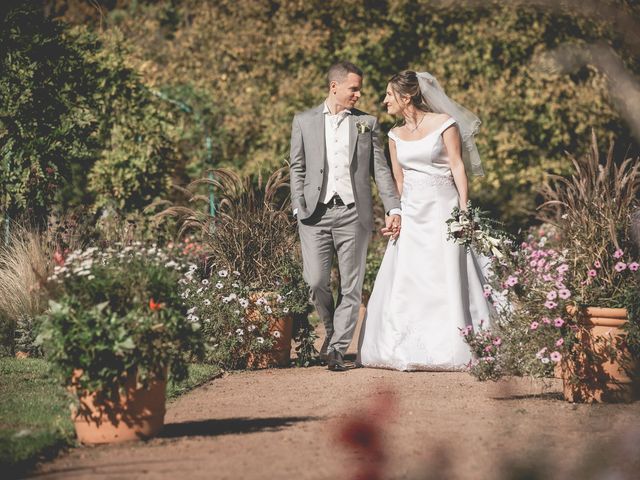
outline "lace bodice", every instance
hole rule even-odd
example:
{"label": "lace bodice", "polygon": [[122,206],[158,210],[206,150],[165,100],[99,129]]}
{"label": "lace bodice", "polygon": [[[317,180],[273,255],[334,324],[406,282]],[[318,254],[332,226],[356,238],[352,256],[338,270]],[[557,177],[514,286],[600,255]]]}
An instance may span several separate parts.
{"label": "lace bodice", "polygon": [[415,171],[431,175],[442,176],[451,176],[451,171],[448,156],[442,135],[445,130],[456,123],[455,119],[449,117],[439,128],[420,139],[416,140],[402,140],[391,131],[388,137],[396,142],[397,160],[405,172]]}

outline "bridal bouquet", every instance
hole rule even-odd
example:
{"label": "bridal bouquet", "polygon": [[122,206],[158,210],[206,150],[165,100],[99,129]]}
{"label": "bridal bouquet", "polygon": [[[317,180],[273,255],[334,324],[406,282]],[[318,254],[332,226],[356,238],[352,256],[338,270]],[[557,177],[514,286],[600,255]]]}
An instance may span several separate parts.
{"label": "bridal bouquet", "polygon": [[455,206],[450,217],[447,221],[447,240],[452,240],[457,244],[465,247],[467,250],[472,249],[478,254],[486,256],[494,256],[501,259],[504,255],[503,251],[505,243],[509,241],[509,237],[505,232],[498,228],[500,224],[496,221],[488,217],[487,212],[481,210],[477,207],[472,207],[470,200],[467,204],[465,211]]}

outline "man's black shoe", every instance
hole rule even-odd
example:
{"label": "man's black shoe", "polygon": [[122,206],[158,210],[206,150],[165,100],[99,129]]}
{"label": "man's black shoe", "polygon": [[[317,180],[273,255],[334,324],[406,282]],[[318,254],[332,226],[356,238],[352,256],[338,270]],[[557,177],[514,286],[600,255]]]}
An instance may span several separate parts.
{"label": "man's black shoe", "polygon": [[345,365],[343,356],[340,352],[333,350],[328,355],[328,369],[331,371],[336,371],[340,372],[348,370],[348,367]]}

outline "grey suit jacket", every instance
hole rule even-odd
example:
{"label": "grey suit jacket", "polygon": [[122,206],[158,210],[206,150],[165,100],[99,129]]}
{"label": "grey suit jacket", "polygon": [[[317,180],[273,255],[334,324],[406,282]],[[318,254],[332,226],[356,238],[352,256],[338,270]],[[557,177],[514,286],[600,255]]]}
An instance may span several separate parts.
{"label": "grey suit jacket", "polygon": [[[373,228],[373,218],[372,198],[370,178],[374,177],[386,212],[393,208],[400,208],[400,203],[394,181],[380,142],[380,132],[376,117],[353,108],[348,118],[349,124],[349,142],[350,174],[358,217],[363,226],[369,230]],[[290,160],[291,194],[292,208],[297,210],[297,216],[301,221],[312,215],[317,206],[327,168],[325,137],[324,103],[319,106],[295,115],[292,125]],[[360,134],[356,124],[365,124],[367,131]]]}

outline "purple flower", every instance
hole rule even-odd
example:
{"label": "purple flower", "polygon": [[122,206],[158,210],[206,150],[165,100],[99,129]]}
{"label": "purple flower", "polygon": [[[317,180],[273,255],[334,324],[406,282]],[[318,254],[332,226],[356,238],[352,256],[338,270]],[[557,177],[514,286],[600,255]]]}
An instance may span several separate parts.
{"label": "purple flower", "polygon": [[624,254],[622,250],[621,249],[617,249],[613,254],[614,258],[618,259],[622,257]]}
{"label": "purple flower", "polygon": [[561,299],[565,300],[569,298],[571,296],[571,292],[568,289],[564,288],[560,290],[559,289],[558,295]]}
{"label": "purple flower", "polygon": [[592,269],[587,272],[587,273],[589,277],[595,277],[597,275],[597,271],[593,269]]}
{"label": "purple flower", "polygon": [[555,351],[550,354],[550,358],[552,361],[557,363],[558,362],[561,360],[562,356],[559,352]]}
{"label": "purple flower", "polygon": [[561,328],[564,324],[564,320],[560,317],[556,317],[553,322],[555,327]]}
{"label": "purple flower", "polygon": [[614,268],[618,272],[620,272],[626,269],[627,268],[627,264],[623,262],[617,262]]}
{"label": "purple flower", "polygon": [[562,274],[563,273],[569,270],[569,266],[566,264],[561,264],[557,269],[558,273]]}
{"label": "purple flower", "polygon": [[546,298],[549,300],[555,300],[557,297],[557,292],[554,290],[548,292]]}
{"label": "purple flower", "polygon": [[553,309],[553,308],[557,307],[557,303],[553,301],[549,300],[547,300],[544,304],[545,307],[549,309]]}
{"label": "purple flower", "polygon": [[637,263],[637,262],[633,262],[629,264],[628,267],[630,270],[635,272],[636,271],[640,268],[640,264]]}
{"label": "purple flower", "polygon": [[536,330],[538,328],[539,324],[537,321],[533,321],[530,326],[531,331],[532,330]]}

